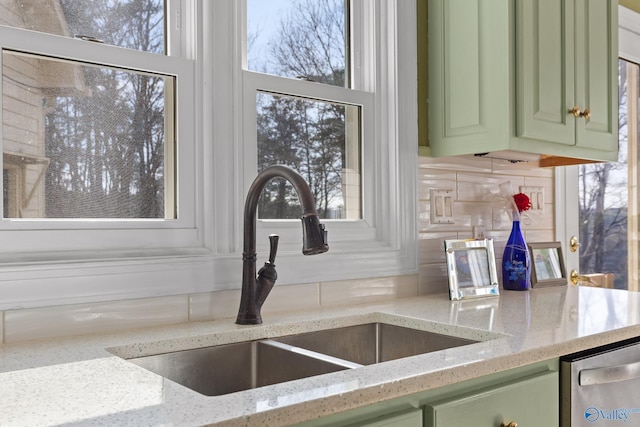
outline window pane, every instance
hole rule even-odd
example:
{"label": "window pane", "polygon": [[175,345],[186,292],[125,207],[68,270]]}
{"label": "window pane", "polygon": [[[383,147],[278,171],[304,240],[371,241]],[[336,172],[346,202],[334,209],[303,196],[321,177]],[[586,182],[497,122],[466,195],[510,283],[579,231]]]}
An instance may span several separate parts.
{"label": "window pane", "polygon": [[174,218],[174,172],[165,168],[165,164],[172,164],[173,148],[171,135],[165,135],[165,128],[173,120],[170,95],[173,91],[173,78],[150,74],[82,64],[3,50],[2,55],[2,102],[3,114],[2,133],[5,217],[20,218]]}
{"label": "window pane", "polygon": [[[287,165],[298,171],[308,182],[314,195],[318,212],[322,218],[350,219],[361,218],[360,185],[360,107],[265,93],[257,93],[258,170],[276,164]],[[272,180],[266,187],[259,204],[259,218],[299,218],[302,212],[294,189],[285,180]]]}
{"label": "window pane", "polygon": [[63,36],[93,38],[108,44],[155,53],[165,53],[164,0],[18,0],[0,0],[0,24]]}
{"label": "window pane", "polygon": [[247,62],[249,70],[285,77],[296,78],[344,87],[348,87],[347,65],[348,27],[345,0],[247,0],[247,25],[248,29],[247,42]]}
{"label": "window pane", "polygon": [[638,90],[640,66],[620,59],[619,64],[619,158],[618,162],[581,165],[579,169],[580,211],[580,274],[609,274],[608,280],[613,280],[613,287],[626,289],[628,281],[628,239],[638,239],[630,234],[628,219],[631,211],[632,217],[637,217],[638,206],[629,206],[629,200],[638,200],[628,193],[637,190],[630,183],[638,180],[630,178],[638,175],[638,108],[640,97]]}

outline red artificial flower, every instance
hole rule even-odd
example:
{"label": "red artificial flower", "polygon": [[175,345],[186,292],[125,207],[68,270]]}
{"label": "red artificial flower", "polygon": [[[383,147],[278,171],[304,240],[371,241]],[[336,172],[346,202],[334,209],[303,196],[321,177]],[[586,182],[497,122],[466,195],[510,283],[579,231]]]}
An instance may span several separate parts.
{"label": "red artificial flower", "polygon": [[514,200],[519,212],[527,211],[527,210],[531,209],[532,205],[530,199],[526,194],[522,193],[518,193],[513,196]]}

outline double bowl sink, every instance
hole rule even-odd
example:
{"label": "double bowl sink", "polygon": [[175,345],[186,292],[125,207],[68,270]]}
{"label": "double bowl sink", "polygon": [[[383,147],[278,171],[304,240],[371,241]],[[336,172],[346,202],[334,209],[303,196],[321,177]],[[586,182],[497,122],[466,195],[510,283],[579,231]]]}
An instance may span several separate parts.
{"label": "double bowl sink", "polygon": [[475,343],[479,341],[379,322],[308,332],[268,339],[256,340],[133,358],[128,361],[207,396],[216,396],[263,386],[339,371]]}

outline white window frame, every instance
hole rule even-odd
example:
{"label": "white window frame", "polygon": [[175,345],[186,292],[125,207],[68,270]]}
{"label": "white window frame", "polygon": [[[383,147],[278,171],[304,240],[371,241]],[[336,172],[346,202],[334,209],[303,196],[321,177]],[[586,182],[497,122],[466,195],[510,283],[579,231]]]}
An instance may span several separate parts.
{"label": "white window frame", "polygon": [[[0,222],[0,300],[0,309],[144,296],[157,294],[157,289],[176,287],[156,281],[171,264],[177,264],[176,271],[191,270],[186,258],[199,265],[202,257],[212,252],[205,246],[202,178],[203,162],[200,153],[202,148],[196,142],[201,132],[197,131],[198,114],[197,103],[202,99],[195,90],[199,75],[196,65],[196,37],[198,0],[168,0],[166,9],[169,55],[161,55],[12,27],[0,26],[0,48],[84,63],[176,77],[174,90],[177,94],[175,107],[175,142],[171,137],[166,142],[176,146],[177,219],[99,219],[81,220],[71,219],[3,218]],[[173,129],[167,129],[167,134],[172,134]]]}
{"label": "white window frame", "polygon": [[[232,252],[240,253],[242,238],[242,215],[245,195],[257,172],[256,111],[255,96],[258,89],[274,92],[353,104],[362,105],[362,220],[324,220],[329,234],[329,252],[320,256],[306,257],[301,256],[301,226],[296,220],[257,220],[257,245],[259,256],[268,249],[267,234],[276,233],[281,235],[278,254],[279,284],[290,284],[369,277],[413,274],[417,273],[417,209],[415,203],[417,164],[417,94],[415,0],[359,0],[353,2],[355,10],[351,14],[355,42],[353,71],[357,74],[355,90],[335,87],[246,71],[246,60],[243,54],[246,46],[246,1],[217,2],[216,9],[224,3],[233,11],[235,28],[219,21],[218,26],[229,26],[224,37],[235,39],[225,57],[231,66],[223,59],[224,68],[238,78],[231,88],[219,88],[218,96],[225,92],[231,106],[235,132],[228,131],[223,137],[238,141],[234,153],[227,153],[231,168],[217,168],[227,179],[221,178],[214,181],[236,183],[232,188],[218,189],[233,206],[232,228],[227,222],[217,229],[216,240]],[[219,272],[228,270],[220,265]],[[225,130],[214,129],[222,135]],[[220,213],[216,208],[216,219]]]}
{"label": "white window frame", "polygon": [[[192,145],[193,163],[187,165],[179,150],[179,174],[194,174],[185,181],[194,185],[185,193],[194,200],[191,212],[178,212],[186,222],[183,228],[175,221],[162,221],[163,227],[127,229],[115,221],[101,229],[84,230],[71,239],[64,229],[15,230],[16,240],[31,242],[34,253],[0,265],[0,310],[202,292],[240,288],[242,264],[242,236],[244,196],[256,172],[254,166],[248,166],[244,156],[248,125],[243,117],[242,26],[242,0],[182,0],[182,7],[171,11],[171,25],[180,28],[184,36],[179,47],[193,85],[191,89],[178,87],[178,146],[186,140]],[[354,69],[371,87],[360,87],[366,98],[373,98],[373,110],[363,114],[373,116],[374,126],[367,130],[363,169],[363,220],[327,221],[330,251],[319,256],[305,257],[301,254],[301,225],[285,221],[262,221],[258,238],[258,250],[266,249],[266,233],[276,231],[283,235],[277,260],[280,284],[290,284],[411,274],[417,274],[417,232],[416,182],[418,162],[417,145],[417,77],[415,0],[364,0],[367,26],[362,32],[368,57],[376,66],[369,67],[359,59]],[[91,240],[98,243],[96,250],[70,254],[55,245],[55,239],[68,240],[71,245]],[[123,49],[97,45],[96,61],[120,64]],[[76,40],[66,40],[64,53],[72,58]],[[42,234],[52,233],[56,238],[48,243],[40,242]],[[139,236],[151,238],[151,246],[139,244]],[[2,230],[0,241],[14,231]],[[149,55],[130,55],[154,61]]]}

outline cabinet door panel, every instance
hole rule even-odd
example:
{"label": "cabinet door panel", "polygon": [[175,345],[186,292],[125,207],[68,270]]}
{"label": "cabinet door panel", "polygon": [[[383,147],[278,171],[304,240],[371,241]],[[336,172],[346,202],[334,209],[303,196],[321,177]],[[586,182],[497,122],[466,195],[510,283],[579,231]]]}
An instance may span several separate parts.
{"label": "cabinet door panel", "polygon": [[574,117],[568,114],[568,110],[573,106],[574,94],[573,21],[573,2],[553,0],[516,1],[516,26],[517,30],[516,61],[516,80],[517,136],[569,145],[573,145],[575,141]]}
{"label": "cabinet door panel", "polygon": [[366,421],[361,423],[350,425],[347,427],[422,427],[423,423],[423,411],[420,409],[416,409],[399,414],[393,414],[373,420]]}
{"label": "cabinet door panel", "polygon": [[576,123],[577,131],[577,144],[581,146],[606,151],[617,151],[618,135],[618,92],[617,83],[618,65],[616,48],[617,44],[617,0],[580,0],[576,9],[576,87],[576,105],[590,110],[590,119],[579,118]]}
{"label": "cabinet door panel", "polygon": [[425,408],[426,422],[426,427],[471,426],[478,427],[498,427],[503,421],[506,425],[513,420],[521,427],[557,427],[559,423],[559,385],[557,372],[549,372],[528,377],[502,385],[481,390],[469,394],[435,403]]}
{"label": "cabinet door panel", "polygon": [[447,109],[446,120],[446,127],[448,135],[484,131],[481,118],[480,55],[479,19],[478,2],[447,2],[444,6],[444,13],[445,25],[450,29],[445,40],[445,67],[448,77],[445,86],[445,99],[449,101],[445,104]]}
{"label": "cabinet door panel", "polygon": [[508,129],[505,124],[509,106],[508,77],[508,4],[506,0],[455,0],[434,0],[428,2],[429,37],[429,137],[433,154],[437,156],[467,154],[471,147],[478,147],[477,152],[484,152],[502,148],[508,136]]}

